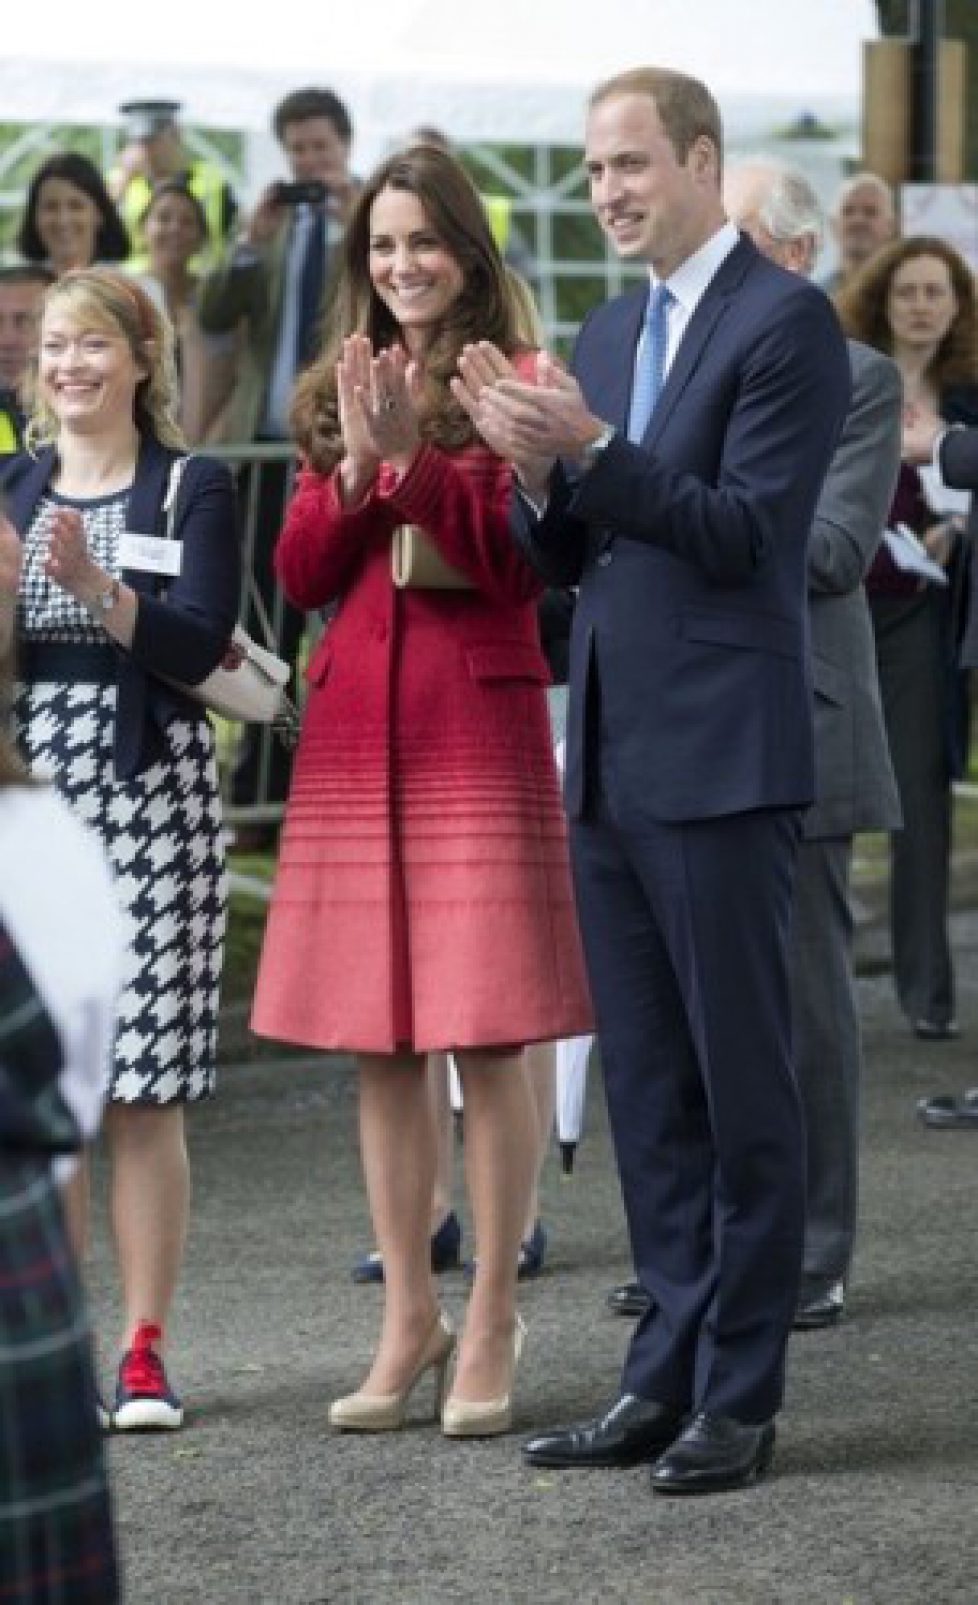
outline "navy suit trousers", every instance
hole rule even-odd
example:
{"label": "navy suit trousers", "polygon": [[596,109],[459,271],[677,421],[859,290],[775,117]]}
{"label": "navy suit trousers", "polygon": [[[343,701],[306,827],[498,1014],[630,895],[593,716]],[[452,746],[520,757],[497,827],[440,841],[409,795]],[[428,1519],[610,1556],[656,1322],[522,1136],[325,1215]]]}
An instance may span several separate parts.
{"label": "navy suit trousers", "polygon": [[803,1120],[791,1059],[788,959],[792,894],[800,817],[796,809],[772,809],[691,822],[662,823],[645,816],[637,800],[616,795],[612,763],[602,762],[583,819],[573,822],[571,838],[577,900],[597,1017],[607,1098],[636,1272],[654,1302],[633,1336],[624,1369],[623,1390],[682,1409],[710,1410],[750,1423],[769,1419],[782,1403],[785,1352],[800,1282],[805,1212]]}

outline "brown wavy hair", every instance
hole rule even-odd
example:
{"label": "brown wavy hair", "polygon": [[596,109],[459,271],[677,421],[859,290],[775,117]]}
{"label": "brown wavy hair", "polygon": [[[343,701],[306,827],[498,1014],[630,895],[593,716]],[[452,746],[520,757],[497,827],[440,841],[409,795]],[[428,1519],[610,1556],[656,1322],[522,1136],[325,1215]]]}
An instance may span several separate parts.
{"label": "brown wavy hair", "polygon": [[846,334],[892,356],[893,342],[887,308],[893,277],[904,263],[922,256],[936,257],[946,264],[959,308],[926,374],[940,392],[952,386],[974,384],[978,379],[978,303],[973,275],[966,261],[951,245],[936,236],[916,235],[897,240],[879,250],[836,297],[837,310]]}
{"label": "brown wavy hair", "polygon": [[353,334],[366,334],[376,351],[400,342],[400,327],[372,286],[369,273],[370,223],[374,200],[385,190],[405,191],[418,197],[432,231],[461,266],[463,287],[432,339],[425,356],[421,410],[421,437],[447,450],[457,450],[476,439],[475,429],[448,389],[463,344],[480,340],[490,340],[509,355],[519,348],[512,298],[504,265],[489,228],[482,201],[457,159],[434,147],[418,146],[394,154],[377,168],[359,194],[344,237],[340,276],[327,327],[323,352],[299,379],[292,404],[292,428],[300,450],[318,472],[329,473],[344,454],[337,399],[336,368],[343,340]]}
{"label": "brown wavy hair", "polygon": [[[52,305],[63,303],[68,313],[90,321],[96,327],[125,338],[135,361],[146,370],[146,377],[137,384],[134,401],[134,421],[141,435],[151,435],[163,444],[182,449],[186,443],[176,417],[179,396],[171,325],[141,285],[129,276],[107,267],[72,270],[59,278],[46,293],[41,304],[41,319]],[[34,351],[28,368],[26,388],[30,404],[30,417],[25,437],[30,450],[55,442],[58,432],[58,421],[41,396],[38,384],[38,349]]]}

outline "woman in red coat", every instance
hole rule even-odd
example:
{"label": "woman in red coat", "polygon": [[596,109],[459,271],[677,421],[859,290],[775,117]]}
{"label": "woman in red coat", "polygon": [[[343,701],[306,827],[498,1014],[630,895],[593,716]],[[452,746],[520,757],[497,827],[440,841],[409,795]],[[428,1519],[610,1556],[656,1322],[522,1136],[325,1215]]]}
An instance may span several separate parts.
{"label": "woman in red coat", "polygon": [[[467,1176],[476,1231],[477,1268],[442,1426],[450,1437],[506,1431],[519,1330],[515,1274],[534,1161],[534,1113],[520,1053],[523,1044],[586,1032],[590,1017],[544,693],[548,676],[535,621],[539,584],[508,536],[511,470],[480,443],[448,386],[464,343],[487,338],[516,353],[510,296],[480,201],[460,166],[442,151],[419,147],[386,161],[362,192],[348,228],[331,339],[298,388],[294,416],[306,463],[278,544],[276,566],[289,599],[304,610],[339,604],[308,669],[311,690],[291,789],[254,1010],[256,1032],[311,1046],[354,1051],[359,1060],[361,1149],[374,1227],[386,1274],[381,1342],[360,1391],[332,1405],[332,1424],[350,1431],[400,1427],[411,1388],[430,1369],[443,1385],[455,1339],[438,1305],[428,1245],[435,1147],[423,1073],[429,1050],[453,1051],[465,1086]],[[391,538],[399,525],[416,525],[469,589],[397,589],[392,581]]]}

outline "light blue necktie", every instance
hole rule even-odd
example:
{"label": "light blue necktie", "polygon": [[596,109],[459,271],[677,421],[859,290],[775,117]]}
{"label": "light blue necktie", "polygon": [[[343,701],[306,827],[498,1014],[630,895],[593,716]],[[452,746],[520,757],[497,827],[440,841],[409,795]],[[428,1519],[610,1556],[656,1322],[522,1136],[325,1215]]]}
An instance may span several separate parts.
{"label": "light blue necktie", "polygon": [[630,442],[639,443],[643,437],[664,384],[668,338],[668,310],[675,297],[666,285],[659,283],[651,292],[645,319],[644,336],[636,366],[628,422],[627,435]]}

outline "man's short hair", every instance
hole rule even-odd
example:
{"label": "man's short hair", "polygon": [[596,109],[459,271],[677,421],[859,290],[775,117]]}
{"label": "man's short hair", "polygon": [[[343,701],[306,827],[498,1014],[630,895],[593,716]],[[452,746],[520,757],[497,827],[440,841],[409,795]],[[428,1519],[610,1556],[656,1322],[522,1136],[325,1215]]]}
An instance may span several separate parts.
{"label": "man's short hair", "polygon": [[291,92],[276,107],[273,116],[273,130],[280,143],[284,143],[284,134],[287,126],[314,118],[326,118],[331,122],[340,138],[347,143],[351,142],[353,134],[352,122],[347,108],[332,90],[321,88],[307,88]]}
{"label": "man's short hair", "polygon": [[723,157],[723,135],[721,114],[713,95],[701,81],[673,70],[649,66],[633,69],[614,76],[599,84],[589,97],[589,109],[606,100],[630,94],[648,95],[653,101],[664,130],[680,160],[684,162],[698,137],[707,137],[715,147],[719,166]]}

